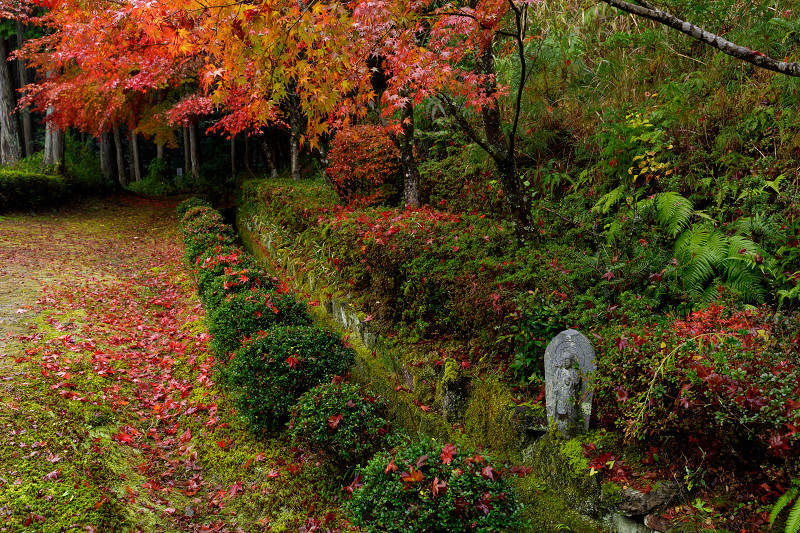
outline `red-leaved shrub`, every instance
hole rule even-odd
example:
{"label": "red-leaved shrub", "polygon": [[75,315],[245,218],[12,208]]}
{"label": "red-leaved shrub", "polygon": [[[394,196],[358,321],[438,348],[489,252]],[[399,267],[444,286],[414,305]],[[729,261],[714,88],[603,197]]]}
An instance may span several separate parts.
{"label": "red-leaved shrub", "polygon": [[379,125],[356,125],[338,131],[331,145],[330,154],[330,165],[327,172],[337,193],[342,200],[348,203],[375,203],[397,199],[402,190],[402,169],[398,153],[391,140]]}

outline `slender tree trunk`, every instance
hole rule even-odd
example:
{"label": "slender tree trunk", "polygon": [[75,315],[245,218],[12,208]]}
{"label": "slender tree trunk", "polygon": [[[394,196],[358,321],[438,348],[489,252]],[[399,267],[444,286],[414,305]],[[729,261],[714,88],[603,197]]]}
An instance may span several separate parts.
{"label": "slender tree trunk", "polygon": [[251,161],[251,137],[249,134],[245,136],[245,144],[244,151],[245,149],[244,158],[244,163],[245,167],[248,171],[252,172]]}
{"label": "slender tree trunk", "polygon": [[[22,126],[23,150],[25,156],[29,157],[34,154],[35,149],[33,137],[33,128],[30,111],[26,108],[20,110],[20,121]],[[17,63],[18,80],[20,88],[24,88],[28,83],[27,66],[24,60],[18,58]],[[15,23],[20,47],[24,41],[25,28],[21,21],[17,20]]]}
{"label": "slender tree trunk", "polygon": [[199,151],[198,128],[198,122],[196,117],[189,125],[190,155],[191,173],[194,179],[198,179],[200,176],[200,156]]}
{"label": "slender tree trunk", "polygon": [[189,130],[188,126],[184,125],[182,129],[184,152],[184,166],[183,170],[184,176],[188,177],[190,174],[191,159],[190,152],[190,147]]}
{"label": "slender tree trunk", "polygon": [[[520,178],[513,146],[513,140],[509,140],[502,128],[502,119],[498,106],[484,105],[481,112],[486,140],[491,149],[490,153],[496,164],[514,223],[515,234],[520,242],[527,242],[535,235],[533,225],[531,210],[531,200],[524,187]],[[479,61],[482,74],[495,75],[495,67],[492,47],[489,45],[482,51]],[[496,87],[493,77],[488,83],[487,94],[496,94]]]}
{"label": "slender tree trunk", "polygon": [[[260,139],[262,150],[267,171],[272,178],[276,178],[278,174],[274,159],[274,155],[268,134],[263,134]],[[292,175],[295,180],[300,178],[294,178],[294,168],[293,166]]]}
{"label": "slender tree trunk", "polygon": [[0,36],[0,160],[0,164],[7,165],[18,162],[22,157],[22,148],[20,142],[20,135],[16,117],[13,113],[16,103],[9,65],[7,61],[7,48],[5,40]]}
{"label": "slender tree trunk", "polygon": [[142,179],[138,145],[138,136],[132,129],[129,133],[129,142],[130,160],[131,172],[130,172],[132,181],[138,182]]}
{"label": "slender tree trunk", "polygon": [[401,114],[401,133],[398,137],[398,145],[404,176],[403,184],[404,188],[404,201],[405,205],[415,208],[419,207],[421,203],[420,196],[420,176],[417,161],[414,155],[414,128],[413,101],[409,100],[407,104],[403,107]]}
{"label": "slender tree trunk", "polygon": [[165,153],[165,145],[162,143],[156,145],[156,149],[157,153],[156,155],[157,159],[162,160],[164,159]]}
{"label": "slender tree trunk", "polygon": [[115,126],[113,130],[113,134],[116,150],[117,174],[120,185],[124,187],[127,185],[127,179],[124,161],[124,153],[119,126]]}
{"label": "slender tree trunk", "polygon": [[231,134],[230,141],[230,148],[231,170],[232,176],[235,176],[237,172],[236,149],[236,136]]}
{"label": "slender tree trunk", "polygon": [[104,131],[100,135],[99,139],[101,172],[106,181],[110,182],[114,180],[114,174],[112,150],[111,145],[111,136],[108,131]]}
{"label": "slender tree trunk", "polygon": [[300,141],[301,129],[303,124],[302,117],[299,105],[299,100],[296,94],[296,84],[293,79],[289,85],[290,96],[289,101],[289,123],[291,132],[290,141],[290,153],[291,175],[292,179],[297,180],[301,180],[300,163]]}
{"label": "slender tree trunk", "polygon": [[[65,153],[65,133],[56,124],[51,121],[47,121],[46,126],[42,166],[50,168],[55,168],[56,173],[63,173],[63,169]],[[53,107],[48,107],[46,114],[47,118],[53,114]]]}

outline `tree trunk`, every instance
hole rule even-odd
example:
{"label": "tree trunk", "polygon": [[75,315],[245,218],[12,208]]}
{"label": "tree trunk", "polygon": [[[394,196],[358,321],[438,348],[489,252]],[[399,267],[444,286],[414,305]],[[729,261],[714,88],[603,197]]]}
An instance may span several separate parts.
{"label": "tree trunk", "polygon": [[249,134],[245,136],[245,143],[244,164],[246,169],[252,172],[251,161],[251,137]]}
{"label": "tree trunk", "polygon": [[[23,107],[19,114],[22,127],[23,152],[26,157],[32,156],[35,150],[33,135],[33,128],[31,116],[29,109]],[[17,63],[18,80],[20,88],[24,88],[28,83],[27,66],[24,60],[18,58]],[[15,21],[19,45],[21,46],[24,40],[25,27],[20,20]]]}
{"label": "tree trunk", "polygon": [[[42,166],[50,168],[55,168],[55,173],[62,173],[63,171],[65,152],[65,139],[64,132],[55,124],[51,121],[47,121],[46,126]],[[53,112],[53,108],[49,107],[46,113],[47,117],[51,116]]]}
{"label": "tree trunk", "polygon": [[117,174],[120,185],[124,187],[127,185],[127,178],[125,170],[124,157],[124,153],[119,126],[115,126],[113,130],[113,134],[116,150]]}
{"label": "tree trunk", "polygon": [[236,147],[236,136],[231,134],[230,141],[230,148],[231,170],[232,176],[235,176],[237,174]]}
{"label": "tree trunk", "polygon": [[140,182],[142,178],[138,146],[138,136],[132,129],[129,133],[129,141],[130,161],[131,171],[130,171],[132,182]]}
{"label": "tree trunk", "polygon": [[184,162],[183,173],[187,178],[190,174],[191,161],[190,148],[189,130],[188,126],[184,125],[182,129],[183,138],[184,154]]}
{"label": "tree trunk", "polygon": [[106,181],[111,182],[114,180],[113,158],[111,150],[111,137],[108,131],[105,131],[100,134],[99,142],[100,146],[100,156],[101,172]]}
{"label": "tree trunk", "polygon": [[196,117],[189,125],[190,155],[191,174],[193,178],[198,179],[200,178],[200,157],[199,152],[198,129],[198,122]]}
{"label": "tree trunk", "polygon": [[403,184],[404,188],[404,201],[405,205],[415,208],[419,207],[421,203],[420,196],[420,177],[418,165],[414,153],[414,132],[413,101],[409,100],[402,110],[401,115],[401,133],[398,137],[398,145],[404,176]]}
{"label": "tree trunk", "polygon": [[302,124],[303,123],[299,105],[299,100],[296,94],[296,83],[292,80],[289,85],[290,96],[289,101],[289,111],[290,139],[290,154],[291,176],[293,180],[301,180],[300,163],[300,139]]}
{"label": "tree trunk", "polygon": [[[526,192],[519,174],[513,146],[513,140],[509,140],[503,130],[499,106],[484,105],[481,111],[482,120],[487,143],[491,149],[490,154],[497,166],[504,192],[506,196],[513,221],[515,234],[520,242],[527,242],[535,235],[532,221],[530,196]],[[479,59],[480,68],[483,74],[495,75],[495,67],[492,46],[490,45],[483,50]],[[491,94],[496,94],[496,85],[493,77],[487,82],[486,93]]]}
{"label": "tree trunk", "polygon": [[20,135],[16,117],[13,113],[16,106],[13,84],[7,59],[7,49],[5,41],[0,35],[0,164],[7,165],[18,162],[22,157],[22,148],[20,144]]}
{"label": "tree trunk", "polygon": [[[277,177],[278,174],[274,159],[274,155],[268,134],[261,134],[260,140],[265,163],[266,169],[269,175],[273,178]],[[292,175],[294,179],[298,179],[300,177],[294,178],[294,166],[292,170]]]}
{"label": "tree trunk", "polygon": [[156,155],[157,159],[162,160],[164,159],[165,151],[165,145],[162,143],[156,145],[157,154]]}

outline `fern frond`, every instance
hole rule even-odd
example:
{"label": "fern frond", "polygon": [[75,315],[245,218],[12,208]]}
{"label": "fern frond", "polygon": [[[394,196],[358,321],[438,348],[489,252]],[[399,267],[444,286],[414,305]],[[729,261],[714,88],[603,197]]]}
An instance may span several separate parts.
{"label": "fern frond", "polygon": [[725,271],[724,284],[739,295],[745,301],[755,303],[763,303],[766,293],[762,283],[762,278],[759,272],[753,269],[751,265],[743,258],[732,257],[727,259],[723,262]]}
{"label": "fern frond", "polygon": [[593,208],[603,214],[607,214],[611,209],[625,197],[626,190],[624,186],[620,186],[604,195],[600,198]]}
{"label": "fern frond", "polygon": [[785,529],[785,533],[798,533],[800,530],[800,498],[794,504],[792,509],[789,514],[786,525]]}
{"label": "fern frond", "polygon": [[666,228],[670,236],[674,238],[679,233],[686,228],[694,212],[692,203],[687,199],[676,192],[668,191],[669,192],[660,193],[655,196],[656,218],[657,222]]}
{"label": "fern frond", "polygon": [[776,242],[780,240],[781,236],[780,226],[769,216],[755,215],[754,216],[741,218],[734,223],[734,227],[737,235],[747,237],[761,242],[768,241]]}
{"label": "fern frond", "polygon": [[769,521],[770,525],[773,525],[775,521],[780,514],[787,505],[794,499],[797,494],[797,489],[793,487],[783,494],[777,501],[774,505],[772,510],[769,516]]}

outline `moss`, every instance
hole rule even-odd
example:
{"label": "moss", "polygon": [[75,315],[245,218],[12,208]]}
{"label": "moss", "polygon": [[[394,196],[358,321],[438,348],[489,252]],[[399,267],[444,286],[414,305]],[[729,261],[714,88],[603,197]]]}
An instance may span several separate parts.
{"label": "moss", "polygon": [[622,498],[620,494],[621,487],[614,482],[606,481],[601,485],[601,499],[605,508],[610,509],[616,508],[622,501]]}
{"label": "moss", "polygon": [[531,464],[535,473],[545,479],[552,491],[566,500],[569,505],[583,514],[590,516],[597,516],[600,511],[600,489],[598,480],[595,476],[591,476],[588,467],[588,463],[582,454],[581,441],[577,440],[565,440],[554,428],[549,433],[528,450],[526,450],[526,461]]}
{"label": "moss", "polygon": [[588,459],[583,456],[583,452],[582,443],[576,439],[565,440],[561,447],[560,453],[562,457],[566,462],[569,467],[569,475],[572,480],[578,480],[584,477],[589,472]]}
{"label": "moss", "polygon": [[495,376],[489,376],[482,380],[474,380],[467,406],[462,423],[467,437],[474,445],[481,444],[489,447],[493,456],[503,460],[518,461],[521,457],[521,443],[513,417],[513,405],[511,391]]}

